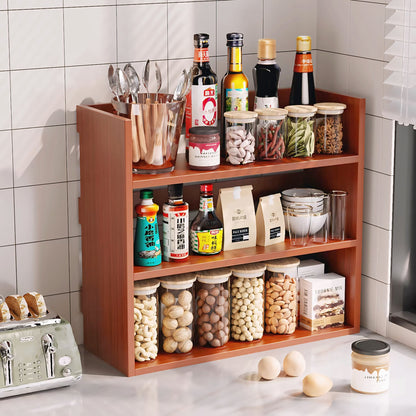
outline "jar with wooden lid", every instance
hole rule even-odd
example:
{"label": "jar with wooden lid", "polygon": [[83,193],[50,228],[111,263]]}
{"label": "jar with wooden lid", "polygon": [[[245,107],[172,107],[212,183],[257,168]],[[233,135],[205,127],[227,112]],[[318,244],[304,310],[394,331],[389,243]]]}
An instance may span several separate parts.
{"label": "jar with wooden lid", "polygon": [[267,262],[266,265],[265,313],[265,331],[269,333],[278,334],[293,334],[297,325],[297,286],[296,282],[297,276],[297,268],[300,262],[299,258],[286,258]]}
{"label": "jar with wooden lid", "polygon": [[150,280],[138,281],[134,283],[134,325],[135,347],[135,360],[141,362],[155,359],[158,353],[158,297],[157,290],[160,284],[159,280],[151,279]]}
{"label": "jar with wooden lid", "polygon": [[191,351],[193,347],[194,300],[193,287],[196,277],[194,273],[160,278],[160,329],[161,347],[164,352],[171,353],[186,353]]}
{"label": "jar with wooden lid", "polygon": [[264,273],[266,266],[262,263],[255,263],[236,266],[232,267],[231,288],[231,336],[234,340],[241,341],[251,341],[263,338],[264,325]]}
{"label": "jar with wooden lid", "polygon": [[284,139],[287,111],[286,109],[272,108],[255,109],[258,116],[258,121],[256,131],[256,154],[258,160],[278,160],[283,158],[285,148]]}
{"label": "jar with wooden lid", "polygon": [[196,327],[198,343],[201,346],[220,347],[229,341],[230,321],[229,292],[229,280],[231,273],[231,269],[225,268],[220,269],[216,269],[197,272],[197,287],[196,291],[197,313],[197,322]]}
{"label": "jar with wooden lid", "polygon": [[390,345],[382,340],[370,339],[361,339],[351,344],[352,352],[351,356],[352,360],[352,369],[351,386],[353,390],[362,393],[372,394],[386,392],[389,388],[389,378],[390,374],[389,365]]}
{"label": "jar with wooden lid", "polygon": [[343,127],[342,118],[346,105],[341,103],[323,102],[325,103],[318,103],[314,105],[317,109],[316,117],[315,136],[315,153],[322,154],[337,154],[342,153],[343,147]]}
{"label": "jar with wooden lid", "polygon": [[317,110],[316,107],[309,105],[291,105],[284,108],[288,110],[287,127],[285,137],[285,157],[308,157],[313,155],[315,146],[314,125],[314,116]]}
{"label": "jar with wooden lid", "polygon": [[257,113],[252,111],[229,111],[224,113],[225,125],[225,135],[226,161],[234,165],[238,165],[250,163],[255,160],[255,128]]}

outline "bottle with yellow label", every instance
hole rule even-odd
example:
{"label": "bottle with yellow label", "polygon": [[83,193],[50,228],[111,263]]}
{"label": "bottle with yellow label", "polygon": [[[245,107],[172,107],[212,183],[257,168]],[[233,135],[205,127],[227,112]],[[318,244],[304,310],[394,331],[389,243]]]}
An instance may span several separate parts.
{"label": "bottle with yellow label", "polygon": [[215,213],[213,201],[213,184],[200,184],[200,202],[199,211],[192,223],[190,231],[191,249],[195,254],[212,255],[220,253],[222,249],[223,235],[223,224],[218,218]]}

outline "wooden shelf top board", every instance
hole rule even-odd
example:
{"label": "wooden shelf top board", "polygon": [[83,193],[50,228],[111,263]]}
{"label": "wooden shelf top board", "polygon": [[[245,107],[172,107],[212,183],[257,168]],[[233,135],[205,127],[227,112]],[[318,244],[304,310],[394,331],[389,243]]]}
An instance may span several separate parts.
{"label": "wooden shelf top board", "polygon": [[134,281],[192,272],[214,268],[228,267],[248,263],[266,261],[274,259],[296,256],[349,248],[358,246],[357,240],[351,239],[340,241],[332,240],[324,244],[318,244],[310,243],[305,246],[292,246],[287,238],[284,242],[266,247],[258,246],[236,250],[224,251],[216,255],[207,256],[199,255],[190,255],[186,261],[180,262],[163,262],[157,266],[148,267],[138,266],[134,266]]}
{"label": "wooden shelf top board", "polygon": [[201,182],[210,181],[221,179],[231,179],[283,172],[288,172],[297,170],[310,169],[321,167],[351,164],[359,162],[359,156],[351,154],[329,155],[314,155],[313,157],[301,158],[285,158],[278,161],[258,161],[245,165],[234,166],[229,164],[222,163],[217,170],[209,171],[200,171],[188,169],[186,160],[184,154],[179,154],[176,163],[175,170],[169,173],[151,174],[133,174],[133,189],[151,188],[169,185],[169,184]]}

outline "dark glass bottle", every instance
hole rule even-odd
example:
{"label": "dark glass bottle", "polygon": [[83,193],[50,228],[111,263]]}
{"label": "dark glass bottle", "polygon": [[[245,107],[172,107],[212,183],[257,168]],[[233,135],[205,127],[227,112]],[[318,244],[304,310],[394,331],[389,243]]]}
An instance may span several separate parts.
{"label": "dark glass bottle", "polygon": [[192,251],[197,254],[208,255],[218,254],[222,249],[223,235],[223,225],[215,213],[213,201],[213,184],[200,184],[200,202],[199,211],[192,223],[190,228],[191,248]]}
{"label": "dark glass bottle", "polygon": [[297,36],[297,48],[294,67],[294,71],[289,102],[291,106],[300,104],[305,105],[312,105],[316,103],[312,58],[311,51],[311,38],[308,36]]}
{"label": "dark glass bottle", "polygon": [[208,48],[209,44],[209,35],[205,33],[199,33],[194,35],[194,60],[191,72],[192,76],[192,87],[187,97],[186,110],[186,142],[188,151],[189,135],[189,128],[196,126],[217,126],[218,110],[218,93],[217,88],[218,80],[216,75],[211,68],[209,60]]}
{"label": "dark glass bottle", "polygon": [[278,85],[281,68],[276,62],[276,41],[273,39],[260,39],[258,42],[258,63],[253,69],[253,77],[256,94],[254,104],[254,109],[271,108],[278,108],[279,104],[278,99]]}

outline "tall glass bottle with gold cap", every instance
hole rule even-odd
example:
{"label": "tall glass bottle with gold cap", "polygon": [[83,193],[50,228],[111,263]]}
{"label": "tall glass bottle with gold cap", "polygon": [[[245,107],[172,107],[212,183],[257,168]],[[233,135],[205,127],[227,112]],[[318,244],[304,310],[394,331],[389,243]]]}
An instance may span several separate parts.
{"label": "tall glass bottle with gold cap", "polygon": [[312,60],[311,49],[311,38],[308,36],[297,36],[297,43],[293,77],[289,102],[293,105],[301,104],[306,105],[312,105],[316,102]]}

